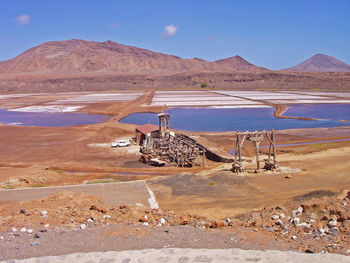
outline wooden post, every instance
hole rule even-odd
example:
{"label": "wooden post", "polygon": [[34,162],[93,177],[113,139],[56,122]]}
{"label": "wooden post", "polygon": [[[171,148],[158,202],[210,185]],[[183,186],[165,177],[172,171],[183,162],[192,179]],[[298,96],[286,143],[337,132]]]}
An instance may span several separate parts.
{"label": "wooden post", "polygon": [[258,141],[255,142],[256,154],[257,169],[258,170],[260,170],[260,166],[259,155],[259,146],[260,142]]}
{"label": "wooden post", "polygon": [[273,146],[272,144],[273,150],[273,162],[276,167],[276,154],[275,143],[275,139],[274,132],[273,130],[271,134],[272,140],[272,142]]}

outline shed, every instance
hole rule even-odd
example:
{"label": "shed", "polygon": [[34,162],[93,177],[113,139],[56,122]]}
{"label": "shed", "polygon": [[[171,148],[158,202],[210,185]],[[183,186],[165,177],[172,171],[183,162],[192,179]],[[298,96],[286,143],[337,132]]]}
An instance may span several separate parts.
{"label": "shed", "polygon": [[139,126],[136,127],[135,134],[137,144],[142,145],[143,142],[146,136],[158,137],[159,135],[159,126],[152,124],[149,123]]}

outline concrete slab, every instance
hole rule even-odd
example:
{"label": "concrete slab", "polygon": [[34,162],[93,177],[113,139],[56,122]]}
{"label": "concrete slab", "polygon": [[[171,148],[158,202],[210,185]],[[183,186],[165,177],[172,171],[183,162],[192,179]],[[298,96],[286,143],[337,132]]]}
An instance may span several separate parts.
{"label": "concrete slab", "polygon": [[15,203],[23,201],[30,201],[44,198],[61,191],[69,191],[84,192],[98,197],[108,205],[117,206],[123,204],[129,204],[140,203],[153,209],[158,207],[154,194],[148,187],[146,181],[142,180],[137,181],[110,183],[89,184],[83,185],[57,186],[53,187],[28,188],[10,189],[6,189],[0,190],[0,203],[6,203],[10,202]]}
{"label": "concrete slab", "polygon": [[58,256],[51,256],[19,260],[2,261],[2,262],[23,263],[35,263],[72,262],[76,263],[99,262],[127,263],[138,262],[194,262],[231,262],[244,263],[248,262],[271,263],[279,263],[283,262],[296,263],[314,262],[323,263],[335,262],[340,263],[350,262],[350,257],[348,256],[333,254],[312,254],[300,253],[292,251],[285,251],[269,250],[265,251],[234,249],[199,249],[177,248],[165,248],[163,249],[129,250],[125,251],[94,252],[90,253],[80,253]]}

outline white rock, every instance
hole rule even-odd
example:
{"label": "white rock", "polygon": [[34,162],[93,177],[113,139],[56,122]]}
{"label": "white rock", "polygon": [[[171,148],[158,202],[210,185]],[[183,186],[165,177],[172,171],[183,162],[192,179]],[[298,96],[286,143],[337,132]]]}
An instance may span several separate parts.
{"label": "white rock", "polygon": [[347,202],[345,200],[341,203],[343,206],[347,206]]}
{"label": "white rock", "polygon": [[295,226],[302,227],[311,227],[311,225],[305,222],[303,222],[298,224]]}
{"label": "white rock", "polygon": [[27,229],[27,233],[31,234],[32,232],[33,234],[33,229]]}
{"label": "white rock", "polygon": [[317,221],[311,218],[309,218],[308,223],[311,224],[316,222]]}
{"label": "white rock", "polygon": [[88,220],[87,218],[87,222],[90,224],[94,223],[94,221],[93,220],[89,218]]}
{"label": "white rock", "polygon": [[21,228],[20,232],[21,231],[23,233],[27,231],[27,230],[25,227]]}
{"label": "white rock", "polygon": [[85,224],[81,224],[80,227],[80,229],[85,229],[86,227],[86,225]]}
{"label": "white rock", "polygon": [[225,222],[226,221],[228,223],[232,222],[231,221],[230,218],[226,218]]}
{"label": "white rock", "polygon": [[147,221],[148,218],[146,214],[144,217]]}
{"label": "white rock", "polygon": [[0,236],[0,239],[1,241],[5,239],[4,238],[3,236]]}
{"label": "white rock", "polygon": [[162,217],[159,221],[160,225],[161,223],[162,225],[166,223],[166,220],[163,218]]}
{"label": "white rock", "polygon": [[328,224],[329,227],[336,227],[337,225],[337,221],[333,219],[329,221]]}
{"label": "white rock", "polygon": [[45,224],[44,227],[47,228],[51,225],[48,224]]}
{"label": "white rock", "polygon": [[48,213],[46,210],[42,210],[44,211],[41,211],[41,216],[43,217],[47,217]]}
{"label": "white rock", "polygon": [[300,224],[300,218],[296,217],[292,219],[292,223],[296,225]]}
{"label": "white rock", "polygon": [[296,234],[295,236],[294,234],[292,237],[293,240],[296,240],[297,238]]}
{"label": "white rock", "polygon": [[279,219],[279,215],[274,214],[272,217],[273,220],[275,220]]}
{"label": "white rock", "polygon": [[297,209],[292,211],[293,218],[294,217],[301,215],[303,213],[303,209],[304,208],[300,207]]}
{"label": "white rock", "polygon": [[145,226],[149,226],[148,222],[143,222],[144,227]]}
{"label": "white rock", "polygon": [[285,219],[285,214],[284,213],[280,213],[279,217],[283,219],[284,217]]}
{"label": "white rock", "polygon": [[14,226],[12,229],[12,232],[17,232],[17,230]]}
{"label": "white rock", "polygon": [[103,215],[103,217],[104,219],[109,218],[110,220],[111,216],[107,215]]}

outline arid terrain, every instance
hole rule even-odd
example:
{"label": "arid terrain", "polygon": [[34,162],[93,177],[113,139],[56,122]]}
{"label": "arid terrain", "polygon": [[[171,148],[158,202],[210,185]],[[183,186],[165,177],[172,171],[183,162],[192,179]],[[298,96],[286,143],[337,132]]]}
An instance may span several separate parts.
{"label": "arid terrain", "polygon": [[[253,65],[238,56],[212,62],[196,59],[186,59],[110,42],[91,42],[79,40],[49,42],[35,47],[8,61],[0,62],[0,108],[11,112],[52,113],[52,120],[57,112],[96,114],[104,115],[105,119],[99,123],[57,127],[46,127],[4,122],[0,124],[0,186],[4,192],[22,188],[37,189],[56,186],[79,185],[145,180],[160,208],[143,207],[137,202],[115,206],[106,204],[101,198],[81,192],[60,191],[50,196],[20,203],[10,203],[0,200],[0,247],[1,251],[0,260],[77,252],[169,247],[239,248],[295,250],[311,253],[326,252],[350,254],[350,126],[345,125],[349,120],[337,120],[340,127],[276,130],[277,158],[280,171],[254,172],[255,154],[254,147],[246,147],[242,150],[246,172],[238,174],[232,172],[232,163],[208,161],[205,166],[189,168],[168,166],[156,167],[140,162],[140,149],[138,145],[122,148],[110,148],[114,140],[134,137],[136,125],[119,122],[122,118],[137,112],[159,113],[170,107],[249,108],[273,109],[276,118],[310,121],[313,119],[282,115],[290,105],[337,104],[350,104],[350,73],[343,69],[347,66],[330,59],[325,62],[323,57],[307,62],[308,67],[279,71],[274,71]],[[211,132],[195,132],[175,130],[199,141],[207,147],[230,157],[236,143],[235,131]],[[330,66],[335,72],[310,72],[316,69],[327,70]],[[265,157],[267,149],[261,147],[260,154]]]}
{"label": "arid terrain", "polygon": [[[223,103],[234,104],[271,104],[271,100],[264,99],[265,93],[236,93],[239,98],[231,97],[229,91],[216,91],[206,94],[202,90],[161,92],[139,90],[134,92],[111,91],[107,97],[100,93],[75,93],[7,95],[1,101],[2,105],[10,109],[45,111],[79,110],[79,112],[104,114],[110,116],[104,123],[65,127],[50,127],[0,126],[1,146],[1,186],[9,191],[14,188],[34,188],[50,186],[141,180],[145,179],[155,195],[160,208],[156,210],[127,204],[119,207],[108,206],[94,196],[61,192],[40,201],[30,201],[14,204],[4,203],[0,205],[2,246],[8,251],[1,259],[63,253],[62,248],[47,246],[44,240],[57,239],[60,232],[72,241],[87,235],[96,235],[100,237],[87,247],[96,250],[117,249],[110,244],[114,239],[117,245],[125,238],[132,241],[124,243],[119,249],[161,247],[164,242],[172,246],[217,247],[238,247],[260,249],[291,249],[310,252],[332,252],[346,254],[350,248],[348,226],[349,220],[347,204],[350,196],[345,192],[337,196],[342,190],[350,189],[349,169],[350,143],[350,127],[283,130],[277,132],[277,144],[309,142],[309,144],[277,148],[278,163],[281,168],[280,172],[247,173],[238,175],[231,172],[231,164],[209,162],[207,166],[191,168],[167,167],[153,167],[139,162],[139,147],[111,148],[110,143],[118,138],[130,138],[134,136],[135,125],[117,122],[123,117],[134,112],[160,112],[164,109],[162,100],[169,100],[175,105],[183,103],[182,94],[186,93],[187,105],[199,100],[210,105]],[[188,135],[200,138],[228,154],[235,146],[234,132],[182,132]],[[292,94],[267,94],[275,99],[273,104],[285,102],[285,97],[294,102],[307,99],[311,102],[325,100],[343,101],[347,99],[345,93],[317,93],[322,97],[297,92]],[[184,242],[178,243],[172,240],[184,238],[182,232],[184,224],[189,230],[190,236],[201,241],[196,245]],[[247,167],[254,167],[254,148],[245,148],[243,152]],[[87,251],[83,246],[74,246],[68,252]],[[48,219],[40,215],[41,211],[49,211]],[[142,245],[139,240],[149,240],[151,245]],[[163,237],[165,231],[172,233],[171,237]],[[88,226],[88,230],[81,229],[76,232],[83,225]],[[328,226],[333,219],[337,226]],[[20,231],[24,228],[30,229],[30,233]],[[237,239],[232,243],[232,232]],[[312,141],[325,141],[313,145]],[[301,206],[303,211],[294,213]],[[222,239],[229,243],[217,243]],[[82,106],[75,110],[72,105]],[[326,141],[338,139],[335,143]],[[23,251],[17,247],[26,247]]]}

